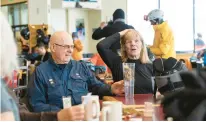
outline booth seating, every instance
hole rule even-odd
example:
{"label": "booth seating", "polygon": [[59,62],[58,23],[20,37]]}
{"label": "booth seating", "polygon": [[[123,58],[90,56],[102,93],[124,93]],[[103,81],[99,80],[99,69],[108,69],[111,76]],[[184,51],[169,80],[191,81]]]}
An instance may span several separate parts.
{"label": "booth seating", "polygon": [[176,59],[179,60],[184,60],[184,62],[189,71],[192,71],[192,63],[190,61],[190,57],[194,56],[196,54],[192,53],[184,54],[179,54],[177,53]]}

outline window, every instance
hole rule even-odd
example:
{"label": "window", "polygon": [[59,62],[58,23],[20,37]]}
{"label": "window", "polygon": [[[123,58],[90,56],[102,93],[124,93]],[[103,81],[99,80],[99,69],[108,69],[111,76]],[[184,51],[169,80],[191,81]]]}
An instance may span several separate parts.
{"label": "window", "polygon": [[13,19],[13,25],[20,25],[20,18],[21,20],[20,15],[20,6],[18,5],[14,5],[12,9],[12,7],[10,8],[12,13],[13,13],[13,17],[14,21]]}
{"label": "window", "polygon": [[169,24],[173,30],[175,41],[175,50],[178,51],[193,51],[194,49],[193,29],[193,0],[160,0],[160,9],[164,11],[165,19],[166,21],[167,19]]}
{"label": "window", "polygon": [[25,4],[20,4],[21,20],[21,24],[28,24],[28,8],[27,4],[23,3]]}
{"label": "window", "polygon": [[152,45],[153,43],[154,35],[154,31],[151,25],[149,24],[151,23],[144,20],[144,15],[147,15],[151,10],[159,8],[158,7],[158,0],[128,0],[127,6],[128,20],[128,24],[133,26],[135,29],[141,33],[144,39],[146,44]]}
{"label": "window", "polygon": [[1,7],[3,8],[2,11],[6,17],[7,15],[8,20],[11,25],[21,25],[28,24],[28,8],[27,3],[20,3],[22,4],[17,4],[5,6]]}
{"label": "window", "polygon": [[[197,33],[201,33],[202,35],[203,40],[206,45],[206,13],[205,15],[206,7],[206,0],[128,0],[127,13],[128,11],[128,24],[130,24],[134,26],[136,30],[140,31],[140,32],[145,40],[146,44],[152,44],[153,42],[154,34],[153,29],[149,22],[144,21],[143,18],[144,15],[148,14],[148,12],[159,7],[158,6],[159,4],[160,9],[164,11],[164,15],[165,15],[164,19],[168,22],[172,29],[174,34],[175,42],[175,50],[178,51],[193,51],[194,49],[194,41],[197,36]],[[195,7],[193,7],[193,2],[195,3]]]}

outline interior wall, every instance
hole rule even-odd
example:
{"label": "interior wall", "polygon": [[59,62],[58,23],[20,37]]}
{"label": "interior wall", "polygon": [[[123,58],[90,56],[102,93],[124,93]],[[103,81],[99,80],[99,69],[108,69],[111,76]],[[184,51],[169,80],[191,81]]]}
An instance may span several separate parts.
{"label": "interior wall", "polygon": [[8,20],[9,13],[8,12],[8,6],[4,6],[2,7],[1,8],[1,12],[3,13],[7,20]]}
{"label": "interior wall", "polygon": [[102,13],[101,15],[102,19],[100,20],[105,21],[107,21],[109,17],[110,18],[112,19],[112,15],[115,10],[119,8],[123,9],[125,13],[125,18],[127,18],[127,13],[126,15],[127,11],[127,0],[103,0],[101,1],[102,5]]}
{"label": "interior wall", "polygon": [[87,50],[91,53],[95,53],[97,52],[96,47],[96,46],[99,41],[100,40],[94,40],[92,39],[93,29],[97,28],[98,27],[99,27],[101,20],[101,11],[95,10],[90,10],[88,14],[89,20],[89,31],[88,36],[89,34],[88,43],[88,47],[89,45],[88,49],[90,50]]}
{"label": "interior wall", "polygon": [[[69,9],[61,8],[61,5],[56,3],[59,3],[59,0],[51,0],[51,9],[50,13],[51,23],[52,28],[51,33],[55,31],[65,30],[69,32],[69,33],[76,32],[76,20],[79,19],[84,19],[85,29],[85,40],[82,40],[84,47],[83,53],[96,53],[96,44],[100,41],[96,40],[93,40],[92,37],[93,29],[99,27],[99,26],[102,21],[107,21],[110,17],[112,20],[112,15],[114,11],[118,8],[120,8],[124,10],[126,15],[127,11],[127,0],[101,0],[101,5],[102,9],[101,10],[77,9]],[[43,23],[39,18],[43,20],[47,20],[48,15],[43,15],[42,13],[41,17],[36,17],[36,13],[34,12],[40,11],[40,7],[42,9],[45,7],[41,6],[46,4],[38,5],[34,4],[32,4],[38,7],[34,9],[35,10],[28,15],[34,15],[33,19],[39,19],[35,21],[38,21],[39,23]],[[47,9],[42,10],[46,12]],[[38,1],[43,1],[41,0],[37,0]],[[35,0],[31,0],[34,2]],[[28,20],[32,21],[31,19]],[[32,7],[32,6],[33,5],[29,6]]]}
{"label": "interior wall", "polygon": [[85,40],[82,40],[84,47],[83,53],[96,53],[96,44],[100,41],[96,40],[93,40],[92,37],[93,29],[98,28],[101,21],[101,11],[97,10],[93,10],[79,9],[69,9],[68,12],[68,24],[69,22],[68,27],[68,32],[71,33],[76,31],[76,20],[79,19],[84,19],[85,27]]}
{"label": "interior wall", "polygon": [[68,31],[69,33],[76,32],[76,20],[79,19],[84,19],[85,33],[85,40],[81,40],[84,46],[83,52],[86,53],[90,52],[89,51],[88,43],[89,37],[90,36],[89,33],[89,28],[88,15],[88,11],[83,9],[69,9],[68,12],[68,19],[69,17],[68,22],[69,20],[68,25]]}
{"label": "interior wall", "polygon": [[66,19],[67,21],[66,16],[66,9],[61,8],[57,9],[58,8],[53,9],[52,7],[51,12],[51,33],[55,32],[56,31],[67,31],[67,27],[66,24],[67,26]]}
{"label": "interior wall", "polygon": [[50,16],[51,12],[50,14],[51,10],[51,0],[28,0],[28,4],[29,24],[39,25],[40,24],[44,24],[42,23],[50,25],[51,23],[51,14]]}

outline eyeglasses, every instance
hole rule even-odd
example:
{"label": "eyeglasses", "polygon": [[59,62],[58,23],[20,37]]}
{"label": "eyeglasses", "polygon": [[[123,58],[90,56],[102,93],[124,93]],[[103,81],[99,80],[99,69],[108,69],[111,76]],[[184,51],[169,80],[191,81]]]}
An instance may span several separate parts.
{"label": "eyeglasses", "polygon": [[74,45],[62,45],[55,43],[54,44],[56,45],[64,48],[65,49],[73,49],[74,47]]}

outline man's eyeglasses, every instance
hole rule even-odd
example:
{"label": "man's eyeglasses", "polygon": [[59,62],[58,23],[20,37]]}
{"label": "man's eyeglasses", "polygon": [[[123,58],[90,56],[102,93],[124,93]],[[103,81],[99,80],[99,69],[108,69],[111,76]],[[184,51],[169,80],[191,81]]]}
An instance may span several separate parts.
{"label": "man's eyeglasses", "polygon": [[74,47],[74,45],[62,45],[55,43],[54,44],[56,45],[64,48],[65,49],[73,49]]}

